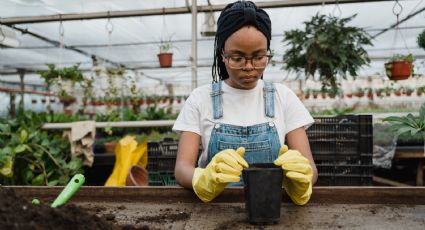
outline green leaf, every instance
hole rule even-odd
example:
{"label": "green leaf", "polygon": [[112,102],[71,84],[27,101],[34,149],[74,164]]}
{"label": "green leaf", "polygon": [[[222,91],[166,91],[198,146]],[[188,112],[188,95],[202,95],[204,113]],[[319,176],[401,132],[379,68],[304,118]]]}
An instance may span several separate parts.
{"label": "green leaf", "polygon": [[1,161],[2,163],[1,162],[0,174],[1,174],[6,177],[12,177],[13,175],[13,158],[9,156],[5,156],[7,157],[3,157]]}
{"label": "green leaf", "polygon": [[28,132],[24,129],[22,129],[20,133],[20,142],[21,144],[25,143],[28,137]]}
{"label": "green leaf", "polygon": [[10,126],[7,124],[0,124],[0,130],[1,132],[10,133]]}
{"label": "green leaf", "polygon": [[52,180],[48,182],[48,186],[56,186],[59,182],[59,180]]}
{"label": "green leaf", "polygon": [[16,153],[20,153],[23,152],[27,149],[27,145],[21,144],[17,146],[14,148],[14,152]]}
{"label": "green leaf", "polygon": [[79,159],[73,159],[75,160],[71,160],[67,165],[67,169],[68,167],[69,169],[74,171],[77,170],[82,167],[82,161]]}
{"label": "green leaf", "polygon": [[42,174],[40,174],[32,179],[31,184],[35,186],[41,186],[45,184],[45,180],[43,179],[45,179],[44,174],[40,173]]}

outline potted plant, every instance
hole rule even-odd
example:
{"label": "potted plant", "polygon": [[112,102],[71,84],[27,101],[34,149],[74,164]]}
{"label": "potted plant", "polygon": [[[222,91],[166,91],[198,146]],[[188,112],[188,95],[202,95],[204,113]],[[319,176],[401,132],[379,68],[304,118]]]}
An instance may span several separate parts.
{"label": "potted plant", "polygon": [[414,90],[412,87],[406,86],[403,88],[403,94],[405,94],[407,96],[411,96]]}
{"label": "potted plant", "polygon": [[392,87],[387,86],[387,87],[384,88],[385,95],[387,96],[391,96],[391,93],[394,91]]}
{"label": "potted plant", "polygon": [[365,92],[365,89],[361,88],[362,87],[357,87],[354,93],[355,96],[360,98],[364,96]]}
{"label": "potted plant", "polygon": [[402,95],[402,93],[401,88],[394,88],[394,94],[398,97]]}
{"label": "potted plant", "polygon": [[407,79],[412,75],[414,56],[411,54],[406,55],[396,54],[386,63],[385,62],[385,67],[386,73],[390,80],[403,80]]}
{"label": "potted plant", "polygon": [[390,122],[391,124],[391,129],[393,129],[397,134],[398,135],[404,134],[406,133],[413,137],[414,136],[420,133],[423,138],[424,142],[424,155],[425,153],[425,103],[420,107],[419,112],[419,116],[415,117],[410,113],[406,116],[391,116],[384,119],[384,121]]}
{"label": "potted plant", "polygon": [[416,91],[417,96],[422,96],[423,94],[424,92],[425,94],[425,86],[421,86],[417,88]]}
{"label": "potted plant", "polygon": [[310,21],[304,22],[305,26],[304,30],[297,29],[285,32],[283,42],[287,43],[289,47],[283,55],[284,69],[299,72],[304,71],[307,78],[314,75],[317,72],[322,83],[322,89],[329,89],[330,94],[336,95],[340,87],[339,76],[346,79],[348,73],[353,77],[357,76],[357,70],[363,65],[368,64],[370,60],[364,46],[372,45],[370,35],[364,29],[347,25],[356,15],[346,18],[340,18],[322,15],[315,15]]}
{"label": "potted plant", "polygon": [[383,94],[385,90],[385,88],[379,88],[375,89],[376,96],[382,98],[383,96]]}
{"label": "potted plant", "polygon": [[159,54],[157,54],[161,69],[162,68],[167,68],[172,66],[172,58],[173,52],[172,54],[171,50],[173,46],[171,42],[172,41],[161,41],[159,47],[160,51]]}

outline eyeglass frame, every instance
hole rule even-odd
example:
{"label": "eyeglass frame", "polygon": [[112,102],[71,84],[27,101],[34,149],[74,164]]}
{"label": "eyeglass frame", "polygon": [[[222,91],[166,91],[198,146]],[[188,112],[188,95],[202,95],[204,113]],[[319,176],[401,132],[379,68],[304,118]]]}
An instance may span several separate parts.
{"label": "eyeglass frame", "polygon": [[[249,59],[254,70],[255,69],[265,69],[269,63],[273,56],[274,55],[270,53],[263,55],[254,55],[248,56],[237,54],[225,54],[223,51],[222,53],[222,57],[227,60],[227,63],[230,69],[240,70],[245,69]],[[231,56],[238,56],[245,59],[245,62],[244,67],[234,67],[230,66],[229,62],[229,58],[233,57]],[[266,66],[262,67],[255,67],[253,63],[253,58],[256,57],[261,57],[259,56],[264,57],[264,56],[268,57],[268,60]],[[250,58],[247,58],[248,57]]]}

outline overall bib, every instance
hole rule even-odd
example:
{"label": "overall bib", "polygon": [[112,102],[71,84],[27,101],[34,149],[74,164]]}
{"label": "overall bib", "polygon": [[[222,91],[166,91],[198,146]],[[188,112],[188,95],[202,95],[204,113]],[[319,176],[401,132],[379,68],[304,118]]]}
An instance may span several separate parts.
{"label": "overall bib", "polygon": [[[277,158],[280,147],[280,143],[278,133],[274,123],[271,121],[263,123],[257,124],[250,126],[239,126],[216,122],[212,131],[208,147],[208,162],[210,162],[214,155],[225,149],[236,149],[240,147],[245,147],[245,153],[244,158],[249,164],[256,163],[271,163]],[[222,99],[222,81],[212,84],[212,90],[211,94],[213,107],[213,113],[214,119],[218,119],[223,116]],[[274,94],[275,90],[274,85],[270,82],[264,82],[263,92],[265,109],[265,115],[270,118],[274,118]],[[238,185],[243,185],[242,176],[241,178],[241,182],[228,184],[233,186]]]}

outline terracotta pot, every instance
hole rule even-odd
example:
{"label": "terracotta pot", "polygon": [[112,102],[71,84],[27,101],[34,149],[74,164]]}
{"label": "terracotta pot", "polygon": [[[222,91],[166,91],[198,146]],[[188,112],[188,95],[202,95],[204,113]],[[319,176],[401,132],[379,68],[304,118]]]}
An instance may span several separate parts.
{"label": "terracotta pot", "polygon": [[117,142],[113,142],[115,141],[111,142],[108,142],[104,143],[104,145],[106,153],[109,153],[114,154],[115,152],[115,148],[117,144]]}
{"label": "terracotta pot", "polygon": [[409,78],[412,72],[412,70],[413,66],[411,62],[403,61],[396,61],[394,62],[386,63],[385,66],[387,74],[390,80],[404,80]]}
{"label": "terracotta pot", "polygon": [[148,184],[148,171],[145,169],[137,165],[134,165],[130,167],[129,172],[126,179],[126,186],[147,186]]}
{"label": "terracotta pot", "polygon": [[167,68],[172,66],[172,57],[173,53],[160,53],[157,55],[159,60],[160,66],[162,68]]}

